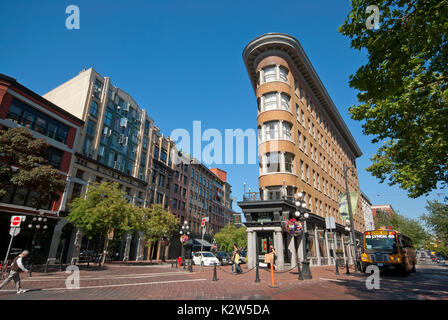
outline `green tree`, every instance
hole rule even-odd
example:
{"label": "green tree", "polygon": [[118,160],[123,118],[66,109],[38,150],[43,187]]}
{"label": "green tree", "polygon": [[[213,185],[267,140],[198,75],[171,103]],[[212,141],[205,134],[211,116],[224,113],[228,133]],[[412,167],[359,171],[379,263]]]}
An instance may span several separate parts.
{"label": "green tree", "polygon": [[422,215],[422,219],[424,220],[426,224],[434,233],[436,238],[444,242],[444,243],[448,243],[448,204],[440,202],[436,200],[432,201],[428,200],[426,208],[427,212],[426,214]]}
{"label": "green tree", "polygon": [[[144,237],[146,241],[146,246],[150,246],[158,240],[165,236],[169,238],[173,235],[174,231],[176,231],[179,225],[179,221],[177,217],[170,212],[165,210],[159,205],[154,205],[154,206],[147,208],[140,207],[137,209],[139,218],[138,226],[138,230],[144,232]],[[152,251],[149,256],[152,257]]]}
{"label": "green tree", "polygon": [[[383,183],[387,178],[390,186],[397,184],[408,192],[409,196],[415,198],[428,193],[439,185],[445,188],[448,181],[448,107],[447,103],[448,91],[448,0],[381,0],[373,2],[369,0],[352,0],[352,9],[339,31],[350,38],[352,48],[367,51],[368,61],[350,77],[349,86],[360,91],[358,98],[360,104],[349,108],[352,118],[359,121],[364,120],[363,134],[374,136],[372,143],[383,142],[372,159],[372,164],[366,169]],[[371,3],[379,7],[380,29],[367,29],[366,22],[372,13],[366,13],[366,9]]]}
{"label": "green tree", "polygon": [[57,169],[48,164],[47,157],[47,151],[50,146],[44,139],[35,139],[29,130],[21,127],[0,131],[0,155],[2,156],[0,164],[0,198],[6,194],[8,187],[14,187],[25,188],[35,192],[40,196],[33,197],[32,204],[34,208],[41,208],[42,204],[47,203],[52,200],[57,200],[60,193],[64,191],[65,183]]}
{"label": "green tree", "polygon": [[386,226],[392,226],[392,228],[409,237],[413,242],[415,248],[423,247],[425,243],[430,236],[423,226],[421,219],[412,219],[400,214],[389,214],[384,211],[379,211],[376,215],[374,221],[376,227]]}
{"label": "green tree", "polygon": [[108,244],[108,236],[111,231],[120,236],[129,231],[134,229],[138,230],[140,226],[139,221],[141,217],[138,213],[139,211],[132,207],[125,198],[125,192],[119,188],[118,183],[108,183],[104,182],[100,184],[96,183],[89,186],[85,197],[76,198],[71,205],[71,210],[66,219],[70,221],[86,235],[91,239],[94,236],[100,236],[104,237],[104,251],[102,264],[104,262]]}
{"label": "green tree", "polygon": [[219,246],[220,250],[224,251],[229,252],[233,250],[233,245],[236,243],[238,247],[247,247],[247,236],[246,227],[242,226],[237,229],[233,223],[229,223],[229,224],[216,233],[214,237]]}

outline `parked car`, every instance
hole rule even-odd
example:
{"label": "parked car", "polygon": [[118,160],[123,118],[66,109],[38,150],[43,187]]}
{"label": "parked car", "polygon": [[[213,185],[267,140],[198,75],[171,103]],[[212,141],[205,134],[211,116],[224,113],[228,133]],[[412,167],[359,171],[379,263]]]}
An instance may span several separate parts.
{"label": "parked car", "polygon": [[231,255],[229,253],[222,251],[218,251],[216,254],[216,256],[220,262],[220,265],[228,265],[233,263],[231,259]]}
{"label": "parked car", "polygon": [[220,266],[220,262],[219,260],[212,252],[204,251],[193,252],[193,261],[195,265],[212,266],[215,264]]}
{"label": "parked car", "polygon": [[444,263],[445,261],[443,257],[439,256],[438,256],[435,261],[437,262],[435,263]]}

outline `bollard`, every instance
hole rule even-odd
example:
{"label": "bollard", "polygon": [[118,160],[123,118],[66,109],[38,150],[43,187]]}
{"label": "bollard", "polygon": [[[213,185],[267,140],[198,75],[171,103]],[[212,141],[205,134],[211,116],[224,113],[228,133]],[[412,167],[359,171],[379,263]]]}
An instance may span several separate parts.
{"label": "bollard", "polygon": [[192,259],[190,259],[190,261],[188,269],[189,272],[193,272]]}
{"label": "bollard", "polygon": [[273,266],[273,262],[270,263],[271,267],[270,265],[271,273],[271,285],[268,286],[272,288],[276,288],[278,287],[275,283]]}
{"label": "bollard", "polygon": [[300,267],[300,263],[298,260],[297,264],[298,272],[298,280],[304,280]]}
{"label": "bollard", "polygon": [[63,266],[62,257],[60,260],[60,266],[59,271],[62,272]]}
{"label": "bollard", "polygon": [[47,259],[45,266],[45,270],[44,271],[47,276],[48,274],[48,267],[49,259]]}
{"label": "bollard", "polygon": [[30,268],[28,273],[28,277],[32,277],[32,266],[33,266],[31,263]]}
{"label": "bollard", "polygon": [[346,274],[350,274],[349,268],[348,259],[346,259]]}
{"label": "bollard", "polygon": [[335,275],[339,275],[338,264],[338,258],[335,258],[335,262],[336,270]]}
{"label": "bollard", "polygon": [[216,262],[214,265],[213,277],[212,281],[217,281],[218,279],[217,280]]}
{"label": "bollard", "polygon": [[258,283],[260,282],[259,273],[259,264],[257,260],[256,269],[256,277],[255,282]]}

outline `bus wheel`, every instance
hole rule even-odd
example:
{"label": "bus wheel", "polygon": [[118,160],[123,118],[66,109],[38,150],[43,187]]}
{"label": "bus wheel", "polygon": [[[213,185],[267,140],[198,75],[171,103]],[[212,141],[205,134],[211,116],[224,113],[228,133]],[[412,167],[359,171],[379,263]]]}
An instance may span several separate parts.
{"label": "bus wheel", "polygon": [[405,277],[407,274],[406,268],[404,266],[400,266],[396,271],[397,271],[398,276],[403,277]]}

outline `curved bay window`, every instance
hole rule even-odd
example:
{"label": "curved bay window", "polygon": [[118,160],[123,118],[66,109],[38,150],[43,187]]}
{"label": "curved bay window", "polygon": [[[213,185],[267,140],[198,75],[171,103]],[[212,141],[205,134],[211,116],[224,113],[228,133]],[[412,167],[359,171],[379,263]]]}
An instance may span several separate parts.
{"label": "curved bay window", "polygon": [[277,102],[277,93],[275,92],[273,93],[268,93],[262,96],[263,105],[262,106],[262,111],[266,111],[278,109]]}
{"label": "curved bay window", "polygon": [[284,156],[284,170],[285,172],[294,173],[294,154],[289,153],[285,153]]}
{"label": "curved bay window", "polygon": [[277,140],[279,137],[279,122],[277,121],[271,121],[266,123],[265,124],[265,131],[266,133],[265,140]]}
{"label": "curved bay window", "polygon": [[290,108],[290,96],[284,93],[282,93],[280,94],[281,100],[281,109],[285,110],[289,110]]}
{"label": "curved bay window", "polygon": [[283,110],[290,111],[290,97],[288,94],[280,92],[270,92],[261,96],[259,100],[259,106],[258,110],[259,112],[263,112],[273,110]]}
{"label": "curved bay window", "polygon": [[267,171],[265,172],[269,173],[273,173],[280,172],[280,153],[276,152],[272,152],[274,153],[267,153],[265,158]]}
{"label": "curved bay window", "polygon": [[277,65],[272,65],[264,67],[260,70],[258,77],[258,85],[259,85],[270,82],[279,81],[288,83],[288,78],[289,70],[285,67]]}
{"label": "curved bay window", "polygon": [[282,140],[286,140],[293,141],[292,136],[292,124],[288,122],[280,120],[280,121],[275,120],[273,121],[269,121],[262,124],[258,127],[259,133],[259,143],[266,141],[284,139]]}
{"label": "curved bay window", "polygon": [[273,66],[269,66],[265,68],[263,68],[263,83],[275,81],[277,80],[276,71],[276,67],[275,65]]}
{"label": "curved bay window", "polygon": [[295,174],[294,161],[294,154],[285,152],[271,152],[259,157],[260,174],[281,173],[290,173]]}

